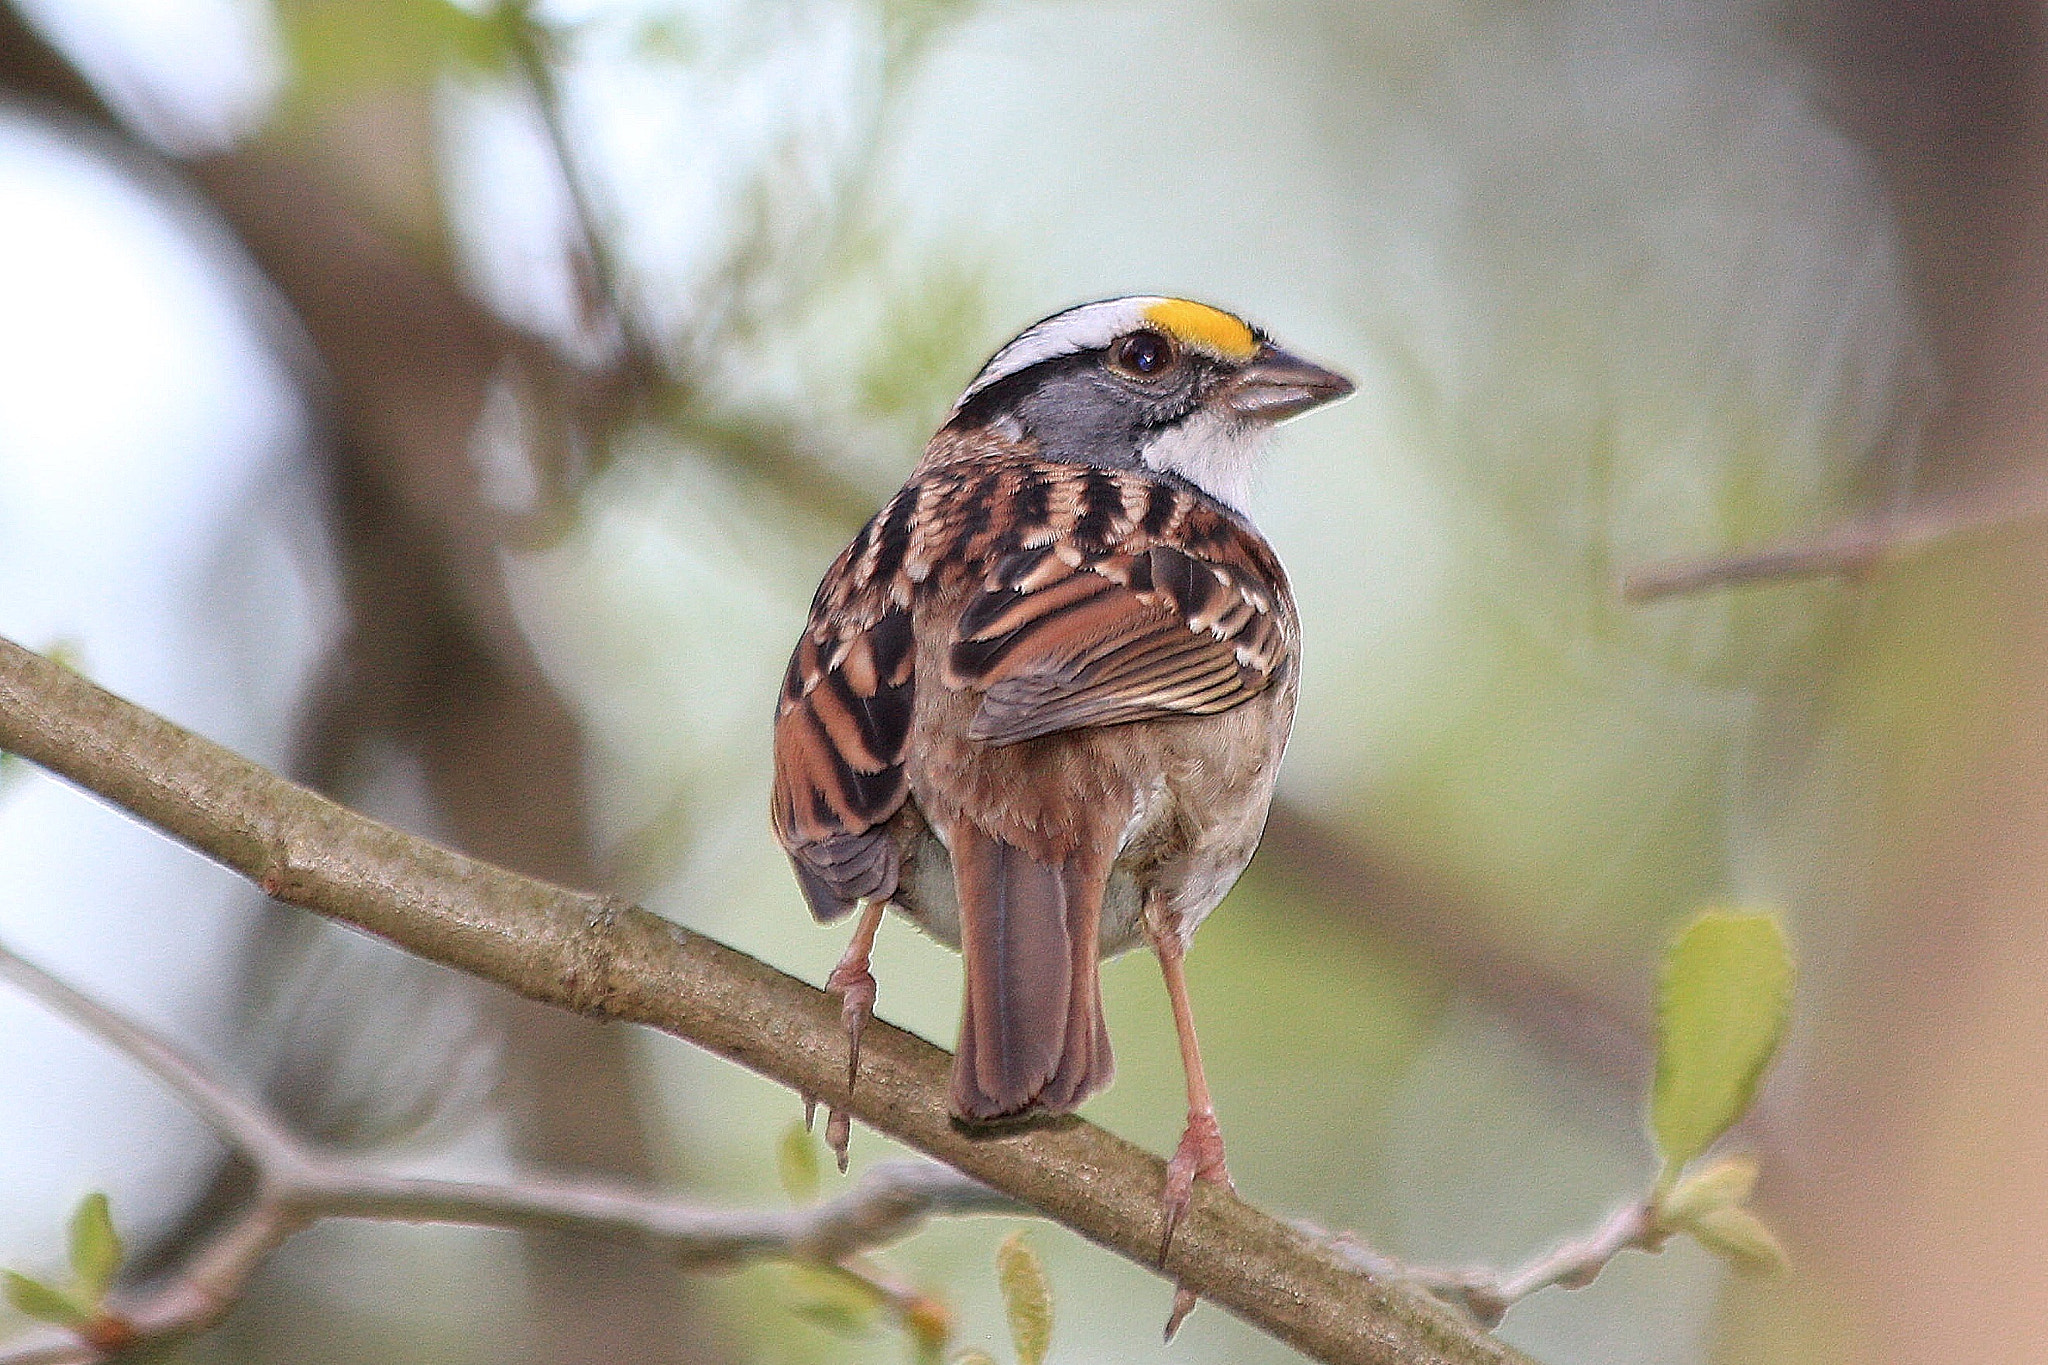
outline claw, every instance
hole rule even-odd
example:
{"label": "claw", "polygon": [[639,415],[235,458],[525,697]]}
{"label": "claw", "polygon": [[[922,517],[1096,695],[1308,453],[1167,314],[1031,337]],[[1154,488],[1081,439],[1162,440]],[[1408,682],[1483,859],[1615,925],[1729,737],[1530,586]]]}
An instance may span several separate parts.
{"label": "claw", "polygon": [[806,1132],[813,1131],[818,1100],[815,1096],[802,1092],[801,1097],[804,1107],[804,1124]]}
{"label": "claw", "polygon": [[[1191,1207],[1195,1180],[1220,1185],[1235,1192],[1227,1170],[1221,1132],[1213,1111],[1190,1111],[1187,1125],[1175,1154],[1169,1163],[1162,1203],[1164,1222],[1158,1260],[1164,1266],[1175,1233]],[[1176,1328],[1183,1311],[1173,1321]]]}
{"label": "claw", "polygon": [[1174,1237],[1179,1225],[1191,1207],[1193,1179],[1192,1169],[1182,1170],[1177,1159],[1169,1165],[1166,1183],[1162,1198],[1163,1230],[1157,1259],[1160,1265],[1164,1265]]}
{"label": "claw", "polygon": [[[1186,944],[1177,917],[1157,894],[1148,898],[1145,908],[1146,929],[1158,959],[1173,1012],[1187,1085],[1189,1118],[1176,1152],[1169,1163],[1162,1198],[1163,1229],[1157,1261],[1164,1267],[1177,1229],[1190,1210],[1195,1181],[1200,1180],[1234,1191],[1225,1163],[1223,1140],[1211,1102],[1196,1035],[1183,964]],[[1165,1339],[1170,1342],[1198,1300],[1186,1285],[1177,1283],[1173,1306],[1165,1328]]]}
{"label": "claw", "polygon": [[1194,1292],[1183,1285],[1176,1285],[1174,1304],[1164,1329],[1163,1340],[1170,1343],[1186,1318],[1197,1306],[1198,1298]]}
{"label": "claw", "polygon": [[824,1140],[834,1153],[838,1170],[842,1175],[847,1172],[849,1163],[850,1129],[850,1117],[845,1110],[835,1107],[829,1107]]}

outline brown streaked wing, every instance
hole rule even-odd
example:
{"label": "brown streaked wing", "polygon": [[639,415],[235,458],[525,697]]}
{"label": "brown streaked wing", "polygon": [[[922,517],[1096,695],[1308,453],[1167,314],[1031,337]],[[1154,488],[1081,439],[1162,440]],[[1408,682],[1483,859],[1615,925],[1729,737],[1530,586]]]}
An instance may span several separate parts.
{"label": "brown streaked wing", "polygon": [[898,872],[896,848],[880,827],[901,807],[908,790],[904,761],[914,698],[914,652],[910,613],[890,598],[878,579],[862,580],[858,572],[867,532],[826,577],[786,674],[775,721],[772,815],[775,832],[791,859],[815,916],[826,921],[848,912],[860,899],[893,895]]}
{"label": "brown streaked wing", "polygon": [[1068,540],[1014,553],[1000,564],[960,617],[948,660],[947,685],[986,689],[968,734],[977,740],[1004,745],[1071,729],[1174,716],[1222,713],[1252,698],[1270,682],[1290,649],[1276,603],[1285,588],[1270,554],[1250,533],[1213,514],[1200,526],[1202,557],[1158,541],[1111,551],[1084,551]]}

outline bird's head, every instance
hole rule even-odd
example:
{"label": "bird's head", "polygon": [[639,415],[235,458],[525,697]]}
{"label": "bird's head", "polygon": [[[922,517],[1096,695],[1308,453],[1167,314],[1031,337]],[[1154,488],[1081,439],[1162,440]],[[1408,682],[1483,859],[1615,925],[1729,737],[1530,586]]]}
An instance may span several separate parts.
{"label": "bird's head", "polygon": [[956,403],[945,429],[959,433],[984,428],[1033,445],[1044,458],[1111,468],[1142,468],[1184,479],[1241,513],[1265,437],[1277,423],[1353,392],[1350,380],[1278,348],[1266,335],[1229,312],[1177,297],[1135,296],[1080,305],[1036,323],[997,352]]}

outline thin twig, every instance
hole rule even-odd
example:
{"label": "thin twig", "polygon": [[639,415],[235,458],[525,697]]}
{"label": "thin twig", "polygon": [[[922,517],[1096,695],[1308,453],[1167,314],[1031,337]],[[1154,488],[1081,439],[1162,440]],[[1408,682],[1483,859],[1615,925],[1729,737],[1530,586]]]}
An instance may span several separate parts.
{"label": "thin twig", "polygon": [[225,1140],[260,1164],[277,1165],[295,1155],[299,1144],[261,1106],[251,1102],[159,1035],[115,1012],[0,944],[0,976],[136,1061],[178,1095]]}
{"label": "thin twig", "polygon": [[646,337],[626,293],[622,266],[591,190],[588,174],[577,155],[555,66],[554,35],[534,13],[531,0],[510,0],[505,18],[520,71],[537,110],[556,171],[568,202],[576,239],[571,252],[584,328],[595,335],[612,330],[618,370],[634,389],[657,389],[667,383],[667,373],[657,347]]}
{"label": "thin twig", "polygon": [[1856,575],[1912,556],[1956,537],[2002,530],[2048,517],[2048,489],[2029,488],[1974,496],[1937,508],[1910,514],[1888,514],[1849,521],[1830,531],[1748,551],[1666,562],[1632,571],[1622,579],[1623,599],[1639,604],[1710,589],[1822,576]]}
{"label": "thin twig", "polygon": [[1419,1287],[1467,1311],[1482,1327],[1496,1327],[1509,1308],[1538,1291],[1555,1286],[1573,1289],[1586,1287],[1617,1256],[1628,1250],[1658,1251],[1670,1234],[1657,1224],[1653,1202],[1647,1198],[1615,1209],[1594,1231],[1581,1238],[1562,1241],[1518,1269],[1502,1271],[1485,1268],[1449,1269],[1408,1266],[1368,1247],[1348,1232],[1331,1237],[1331,1242],[1368,1272]]}
{"label": "thin twig", "polygon": [[1027,1207],[945,1167],[926,1162],[888,1162],[868,1169],[850,1191],[814,1206],[784,1211],[714,1211],[596,1182],[526,1176],[503,1184],[388,1175],[348,1163],[317,1171],[294,1186],[294,1198],[313,1204],[321,1215],[522,1229],[571,1226],[637,1235],[664,1244],[687,1269],[719,1269],[768,1258],[832,1264],[858,1252],[891,1244],[913,1233],[932,1216],[1031,1213]]}
{"label": "thin twig", "polygon": [[1077,1118],[988,1135],[956,1128],[946,1108],[948,1054],[877,1019],[866,1031],[858,1087],[848,1088],[838,1000],[725,945],[615,899],[568,891],[453,852],[351,812],[118,697],[15,643],[0,639],[0,745],[72,781],[255,881],[272,895],[386,938],[405,949],[563,1008],[657,1027],[829,1104],[1197,1292],[1317,1359],[1345,1365],[1472,1365],[1525,1359],[1437,1302],[1362,1271],[1351,1257],[1212,1186],[1200,1185],[1165,1267],[1157,1267],[1164,1162]]}
{"label": "thin twig", "polygon": [[[181,1096],[258,1170],[256,1199],[163,1284],[110,1302],[105,1318],[119,1327],[125,1346],[187,1336],[213,1325],[239,1299],[257,1268],[290,1236],[322,1218],[345,1217],[512,1228],[576,1226],[639,1236],[660,1244],[686,1268],[710,1271],[770,1258],[835,1266],[910,1235],[934,1216],[1029,1213],[1026,1207],[949,1168],[928,1162],[889,1162],[872,1167],[848,1192],[814,1206],[781,1212],[717,1211],[601,1182],[529,1175],[503,1181],[459,1181],[399,1175],[367,1161],[314,1148],[203,1065],[148,1029],[95,1001],[0,944],[0,975],[140,1064]],[[41,1332],[0,1352],[0,1365],[98,1361],[113,1353],[76,1332]],[[863,1266],[848,1269],[888,1291],[899,1309],[915,1296]]]}

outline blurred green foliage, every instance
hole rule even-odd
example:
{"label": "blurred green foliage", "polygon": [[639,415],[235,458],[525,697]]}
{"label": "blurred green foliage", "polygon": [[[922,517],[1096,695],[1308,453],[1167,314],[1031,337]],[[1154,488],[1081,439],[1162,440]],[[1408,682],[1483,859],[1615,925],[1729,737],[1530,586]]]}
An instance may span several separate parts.
{"label": "blurred green foliage", "polygon": [[87,1328],[102,1313],[105,1298],[125,1258],[124,1246],[113,1225],[107,1195],[96,1191],[83,1196],[68,1225],[69,1282],[61,1287],[11,1270],[4,1272],[5,1299],[16,1311],[35,1320],[73,1329]]}
{"label": "blurred green foliage", "polygon": [[1701,1155],[1748,1110],[1765,1071],[1780,1047],[1789,1023],[1794,975],[1789,948],[1775,917],[1764,913],[1709,912],[1694,919],[1676,939],[1664,962],[1658,988],[1656,1070],[1651,1102],[1651,1122],[1665,1166],[1659,1184],[1670,1188],[1685,1166]]}
{"label": "blurred green foliage", "polygon": [[80,1302],[65,1292],[36,1279],[13,1271],[6,1271],[5,1276],[5,1290],[8,1303],[20,1313],[35,1320],[69,1328],[81,1328],[91,1321],[93,1314],[89,1306]]}
{"label": "blurred green foliage", "polygon": [[109,1201],[104,1193],[95,1191],[84,1196],[70,1220],[68,1242],[71,1266],[81,1297],[89,1304],[98,1305],[105,1297],[124,1258],[123,1244],[112,1223]]}
{"label": "blurred green foliage", "polygon": [[523,5],[507,3],[467,6],[448,0],[277,0],[276,15],[291,69],[291,97],[300,108],[311,109],[390,86],[417,86],[430,83],[449,70],[501,71],[509,65],[517,46]]}
{"label": "blurred green foliage", "polygon": [[874,1289],[859,1279],[831,1267],[796,1265],[785,1271],[789,1287],[789,1308],[798,1316],[836,1336],[856,1338],[872,1332],[880,1320],[883,1301]]}

